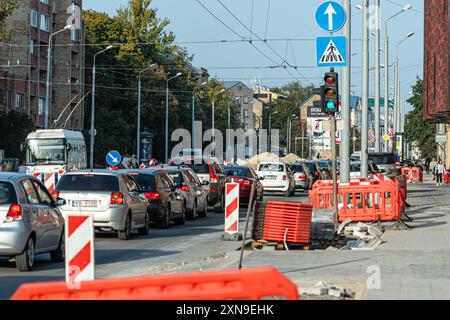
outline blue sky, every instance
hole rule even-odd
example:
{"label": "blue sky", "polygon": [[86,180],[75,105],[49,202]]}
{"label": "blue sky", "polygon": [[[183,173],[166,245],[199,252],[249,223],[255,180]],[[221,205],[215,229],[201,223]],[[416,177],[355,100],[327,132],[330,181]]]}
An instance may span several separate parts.
{"label": "blue sky", "polygon": [[[269,42],[274,51],[260,42],[254,44],[263,54],[246,42],[242,43],[196,44],[183,44],[194,57],[194,66],[209,68],[210,75],[225,80],[241,80],[250,86],[252,79],[257,79],[262,86],[279,86],[297,79],[304,83],[319,83],[325,70],[315,68],[315,51],[313,38],[327,34],[316,26],[314,18],[315,9],[324,1],[316,0],[271,0],[267,32],[267,39],[297,39],[290,42],[286,40]],[[406,98],[417,75],[422,77],[423,53],[423,0],[382,0],[382,17],[386,18],[396,13],[406,4],[413,4],[413,9],[401,14],[390,22],[390,37],[392,42],[390,58],[392,64],[394,57],[394,46],[409,32],[415,32],[415,36],[403,43],[399,50],[400,62],[400,75],[402,98]],[[171,21],[169,29],[175,33],[177,43],[213,40],[236,40],[240,38],[213,17],[194,0],[153,0],[152,7],[157,8],[159,17],[168,17]],[[360,66],[362,57],[361,26],[362,16],[360,11],[354,7],[363,1],[352,0],[352,51],[353,55],[352,88],[355,94],[360,94],[361,78]],[[250,33],[221,6],[217,0],[200,0],[207,7],[227,25],[242,37],[250,38]],[[252,19],[252,0],[221,0],[245,26],[250,27]],[[265,38],[267,9],[269,0],[253,0],[253,32],[261,38]],[[84,9],[90,8],[114,15],[116,9],[127,4],[128,0],[83,0]],[[279,68],[265,69],[231,68],[234,67],[248,67],[275,66],[274,61],[280,63],[286,57],[290,64],[300,66],[298,72],[292,69],[288,72]],[[371,37],[370,50],[370,64],[374,66],[374,37]],[[374,72],[370,73],[371,82],[370,93],[374,93]],[[382,53],[382,64],[385,59]]]}

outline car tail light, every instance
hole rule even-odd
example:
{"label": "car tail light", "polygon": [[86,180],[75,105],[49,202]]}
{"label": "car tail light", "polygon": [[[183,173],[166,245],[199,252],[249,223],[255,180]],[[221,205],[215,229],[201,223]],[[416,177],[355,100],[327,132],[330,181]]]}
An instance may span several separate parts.
{"label": "car tail light", "polygon": [[58,190],[57,192],[56,190],[52,192],[52,196],[55,201],[58,199],[60,194]]}
{"label": "car tail light", "polygon": [[306,180],[306,175],[304,174],[300,174],[299,176],[298,174],[298,179],[302,180]]}
{"label": "car tail light", "polygon": [[111,194],[111,204],[114,205],[120,205],[124,204],[124,197],[122,193],[118,192],[115,192]]}
{"label": "car tail light", "polygon": [[189,192],[189,186],[185,185],[177,189],[184,192]]}
{"label": "car tail light", "polygon": [[161,198],[159,197],[161,197],[159,193],[155,192],[145,192],[144,194],[147,199],[150,200],[157,200]]}
{"label": "car tail light", "polygon": [[248,179],[244,179],[243,183],[245,187],[246,186],[251,186],[251,181]]}
{"label": "car tail light", "polygon": [[209,165],[210,181],[210,183],[219,183],[219,181],[218,177],[214,174],[212,165]]}
{"label": "car tail light", "polygon": [[285,175],[283,175],[283,181],[286,181],[287,180],[287,176]]}
{"label": "car tail light", "polygon": [[22,220],[22,214],[23,216],[22,207],[18,204],[12,204],[9,209],[4,222],[9,222],[18,221]]}

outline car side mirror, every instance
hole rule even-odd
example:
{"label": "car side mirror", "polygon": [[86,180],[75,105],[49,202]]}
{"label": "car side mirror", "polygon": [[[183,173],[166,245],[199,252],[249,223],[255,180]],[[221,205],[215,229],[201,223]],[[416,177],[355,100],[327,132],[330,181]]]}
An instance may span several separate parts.
{"label": "car side mirror", "polygon": [[210,182],[205,180],[205,181],[202,182],[203,187],[204,186],[207,186],[211,183]]}
{"label": "car side mirror", "polygon": [[67,204],[66,200],[61,198],[57,198],[55,202],[55,206],[58,207],[63,206]]}

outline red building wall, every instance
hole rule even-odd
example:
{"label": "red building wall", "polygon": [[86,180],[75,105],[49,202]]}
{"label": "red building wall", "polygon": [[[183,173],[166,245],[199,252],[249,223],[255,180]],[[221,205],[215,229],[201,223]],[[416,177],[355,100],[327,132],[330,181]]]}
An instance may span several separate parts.
{"label": "red building wall", "polygon": [[423,2],[425,7],[424,38],[425,47],[424,50],[424,118],[430,121],[443,123],[450,122],[450,89],[449,85],[450,79],[450,27],[449,0],[427,0]]}

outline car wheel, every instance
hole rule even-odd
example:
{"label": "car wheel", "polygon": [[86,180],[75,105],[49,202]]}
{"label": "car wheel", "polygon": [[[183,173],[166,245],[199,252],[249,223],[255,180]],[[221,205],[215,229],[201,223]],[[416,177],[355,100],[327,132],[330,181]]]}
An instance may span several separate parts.
{"label": "car wheel", "polygon": [[131,231],[131,214],[128,214],[125,220],[125,223],[124,230],[120,231],[118,231],[118,236],[120,240],[129,240]]}
{"label": "car wheel", "polygon": [[65,234],[63,230],[59,241],[58,248],[54,251],[50,252],[51,261],[57,263],[66,261],[65,260]]}
{"label": "car wheel", "polygon": [[186,217],[187,220],[195,220],[196,218],[196,209],[197,211],[196,205],[196,201],[194,201],[192,210],[190,210],[188,215]]}
{"label": "car wheel", "polygon": [[186,217],[186,211],[185,206],[184,206],[181,213],[181,217],[178,218],[174,220],[175,224],[178,225],[185,225]]}
{"label": "car wheel", "polygon": [[294,188],[291,193],[292,198],[294,195],[295,197],[296,192],[295,188]]}
{"label": "car wheel", "polygon": [[224,195],[221,199],[221,201],[214,206],[214,209],[216,213],[223,213],[224,211],[225,203],[224,199]]}
{"label": "car wheel", "polygon": [[147,211],[145,217],[145,226],[142,228],[138,230],[138,234],[142,236],[144,236],[148,234],[150,229],[150,213],[151,212]]}
{"label": "car wheel", "polygon": [[30,271],[34,264],[35,249],[35,245],[34,241],[32,237],[30,237],[27,242],[26,246],[23,253],[19,255],[16,256],[16,266],[19,271],[25,272]]}
{"label": "car wheel", "polygon": [[170,211],[170,206],[167,206],[166,211],[164,217],[162,217],[162,221],[159,222],[159,227],[163,229],[168,229],[170,225],[170,215],[171,209]]}
{"label": "car wheel", "polygon": [[208,207],[207,203],[204,204],[204,208],[203,212],[199,213],[199,217],[203,218],[207,218],[208,214]]}

